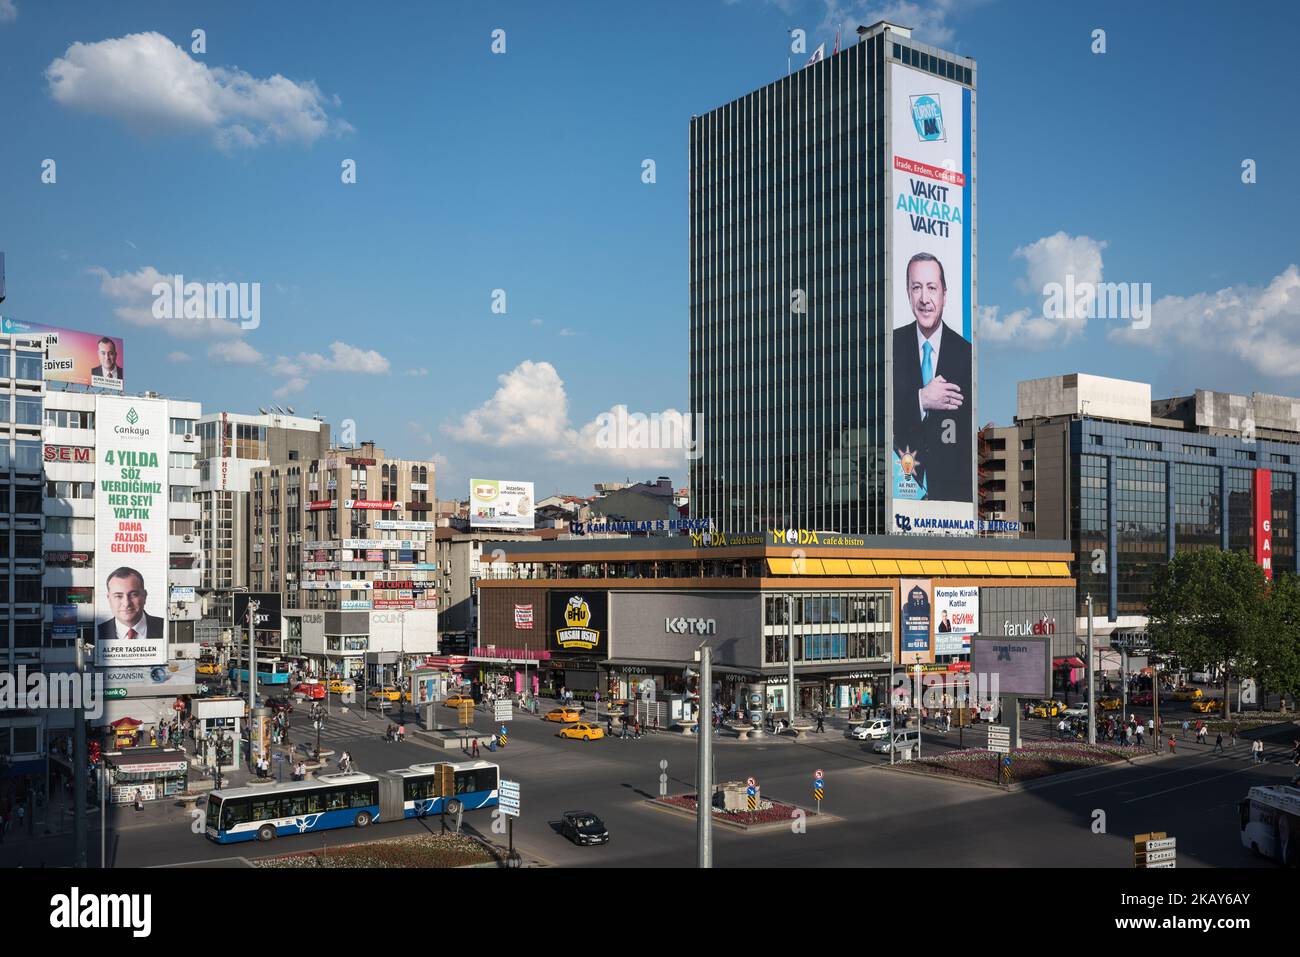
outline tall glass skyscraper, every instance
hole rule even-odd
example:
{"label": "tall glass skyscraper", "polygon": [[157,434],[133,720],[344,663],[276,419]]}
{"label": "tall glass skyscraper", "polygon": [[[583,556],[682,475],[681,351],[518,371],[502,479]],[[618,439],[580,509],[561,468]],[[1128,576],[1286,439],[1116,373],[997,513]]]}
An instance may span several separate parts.
{"label": "tall glass skyscraper", "polygon": [[[861,30],[859,43],[690,121],[690,405],[702,418],[701,457],[692,462],[690,495],[693,515],[714,519],[719,531],[734,532],[793,527],[879,535],[894,530],[889,508],[894,438],[889,434],[890,288],[888,264],[891,193],[888,96],[889,63],[899,63],[970,89],[975,78],[973,61],[915,43],[906,29],[882,23]],[[964,273],[958,261],[947,265],[947,287],[955,286]],[[961,103],[948,104],[949,116],[960,116]]]}

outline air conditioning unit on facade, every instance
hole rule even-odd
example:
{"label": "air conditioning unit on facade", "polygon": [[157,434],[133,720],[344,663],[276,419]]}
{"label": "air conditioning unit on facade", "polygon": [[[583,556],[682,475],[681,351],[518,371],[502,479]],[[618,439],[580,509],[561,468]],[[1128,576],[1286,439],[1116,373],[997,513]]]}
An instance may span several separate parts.
{"label": "air conditioning unit on facade", "polygon": [[192,443],[196,440],[194,434],[190,433],[186,433],[183,438],[186,443]]}
{"label": "air conditioning unit on facade", "polygon": [[189,534],[183,536],[183,543],[192,543],[194,540],[194,536]]}

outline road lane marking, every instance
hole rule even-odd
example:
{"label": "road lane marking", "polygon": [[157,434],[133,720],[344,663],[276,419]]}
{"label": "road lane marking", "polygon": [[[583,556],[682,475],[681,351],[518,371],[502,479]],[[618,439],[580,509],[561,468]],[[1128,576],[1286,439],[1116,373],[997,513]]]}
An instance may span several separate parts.
{"label": "road lane marking", "polygon": [[1168,789],[1128,800],[1122,803],[1132,803],[1186,788],[1200,785],[1210,781],[1229,776],[1235,775],[1251,769],[1254,765],[1248,765],[1242,768],[1209,778],[1204,778]]}

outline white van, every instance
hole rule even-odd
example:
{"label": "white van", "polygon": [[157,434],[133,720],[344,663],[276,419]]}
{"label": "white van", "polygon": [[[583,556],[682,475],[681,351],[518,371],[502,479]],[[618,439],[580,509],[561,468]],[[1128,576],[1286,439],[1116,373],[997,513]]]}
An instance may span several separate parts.
{"label": "white van", "polygon": [[888,736],[873,743],[872,749],[875,753],[888,754],[892,751],[905,760],[909,760],[919,754],[920,738],[919,731],[895,731],[891,740]]}
{"label": "white van", "polygon": [[858,740],[878,740],[888,736],[891,724],[887,718],[877,718],[863,721],[861,725],[847,729],[844,736]]}

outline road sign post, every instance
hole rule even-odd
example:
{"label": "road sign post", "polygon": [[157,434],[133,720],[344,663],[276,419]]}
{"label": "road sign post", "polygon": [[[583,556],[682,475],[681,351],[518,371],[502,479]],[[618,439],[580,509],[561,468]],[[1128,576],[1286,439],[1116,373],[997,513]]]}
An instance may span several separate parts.
{"label": "road sign post", "polygon": [[747,780],[747,808],[750,812],[757,810],[757,783],[755,778],[751,776]]}
{"label": "road sign post", "polygon": [[1146,833],[1134,836],[1134,868],[1176,868],[1176,838],[1167,837],[1165,832]]}
{"label": "road sign post", "polygon": [[820,804],[824,796],[825,787],[824,782],[824,773],[822,769],[817,769],[814,774],[813,791],[816,804],[816,813],[820,815]]}
{"label": "road sign post", "polygon": [[661,798],[667,796],[667,791],[668,777],[666,773],[668,765],[667,759],[661,759],[659,765],[660,769],[659,782],[659,794]]}

